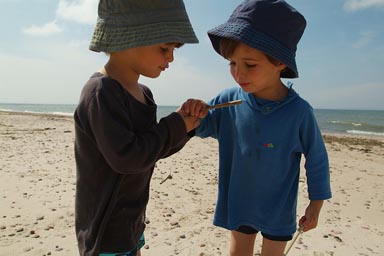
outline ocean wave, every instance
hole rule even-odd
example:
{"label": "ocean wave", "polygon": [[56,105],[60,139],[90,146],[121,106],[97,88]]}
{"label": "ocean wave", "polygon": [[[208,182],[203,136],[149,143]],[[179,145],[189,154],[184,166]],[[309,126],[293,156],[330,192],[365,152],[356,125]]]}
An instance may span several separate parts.
{"label": "ocean wave", "polygon": [[66,116],[73,116],[73,113],[63,112],[53,112],[49,114],[55,115]]}
{"label": "ocean wave", "polygon": [[22,110],[18,110],[8,109],[0,108],[0,111],[7,112],[19,113],[34,114],[52,115],[61,116],[73,116],[73,113],[63,112],[50,112],[38,111]]}
{"label": "ocean wave", "polygon": [[14,110],[8,109],[0,108],[0,111],[7,112],[14,112]]}
{"label": "ocean wave", "polygon": [[365,124],[359,123],[350,122],[334,121],[330,121],[330,123],[334,124],[349,125],[358,126],[362,126]]}
{"label": "ocean wave", "polygon": [[363,131],[360,130],[348,130],[345,132],[353,134],[368,135],[380,136],[384,136],[384,133],[380,132]]}

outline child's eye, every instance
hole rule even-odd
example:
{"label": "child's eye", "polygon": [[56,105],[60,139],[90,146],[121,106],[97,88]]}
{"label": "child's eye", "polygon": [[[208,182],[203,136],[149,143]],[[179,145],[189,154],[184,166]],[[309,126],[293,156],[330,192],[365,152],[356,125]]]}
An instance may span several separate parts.
{"label": "child's eye", "polygon": [[258,65],[254,64],[247,64],[245,65],[249,68],[256,67]]}
{"label": "child's eye", "polygon": [[235,62],[231,61],[229,62],[229,66],[235,66],[237,64]]}
{"label": "child's eye", "polygon": [[162,52],[166,53],[167,52],[169,51],[169,48],[160,47]]}

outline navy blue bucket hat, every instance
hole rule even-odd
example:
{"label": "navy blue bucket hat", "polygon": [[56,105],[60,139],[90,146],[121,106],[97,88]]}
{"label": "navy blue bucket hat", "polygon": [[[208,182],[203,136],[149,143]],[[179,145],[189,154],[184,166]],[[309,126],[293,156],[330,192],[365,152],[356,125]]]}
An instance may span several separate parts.
{"label": "navy blue bucket hat", "polygon": [[221,55],[220,46],[220,38],[227,38],[239,41],[249,46],[259,50],[285,64],[288,68],[281,72],[281,78],[298,78],[298,72],[295,58],[296,54],[297,45],[304,31],[306,24],[305,18],[295,9],[283,0],[245,0],[235,9],[227,22],[208,31],[208,35],[216,52]]}

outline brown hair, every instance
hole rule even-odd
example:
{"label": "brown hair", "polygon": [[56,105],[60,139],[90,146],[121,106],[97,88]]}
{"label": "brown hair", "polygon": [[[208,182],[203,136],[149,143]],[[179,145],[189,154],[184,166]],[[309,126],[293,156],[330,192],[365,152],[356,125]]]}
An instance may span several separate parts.
{"label": "brown hair", "polygon": [[[240,43],[239,41],[228,38],[221,38],[220,41],[220,50],[221,54],[224,58],[229,59],[233,54],[236,48],[239,44]],[[263,53],[270,62],[274,65],[278,65],[279,61],[276,59],[272,57],[267,54]]]}

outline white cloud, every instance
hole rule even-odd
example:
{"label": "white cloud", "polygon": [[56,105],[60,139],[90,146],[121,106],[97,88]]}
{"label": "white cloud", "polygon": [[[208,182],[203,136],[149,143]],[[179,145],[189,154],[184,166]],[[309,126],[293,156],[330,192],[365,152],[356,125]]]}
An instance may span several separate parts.
{"label": "white cloud", "polygon": [[380,7],[384,7],[384,0],[347,0],[344,5],[344,9],[348,11],[356,11],[369,8]]}
{"label": "white cloud", "polygon": [[40,26],[33,25],[31,26],[23,29],[23,33],[35,36],[35,35],[40,36],[47,36],[60,33],[62,30],[62,28],[55,22],[57,21],[53,21]]}
{"label": "white cloud", "polygon": [[57,18],[59,19],[73,21],[80,23],[89,24],[94,24],[96,20],[97,16],[97,12],[98,0],[82,0],[74,1],[70,2],[66,0],[60,0],[58,8],[56,12]]}
{"label": "white cloud", "polygon": [[27,28],[23,28],[23,33],[30,35],[37,36],[45,36],[57,34],[62,32],[63,28],[58,24],[58,21],[71,21],[84,24],[89,24],[94,25],[97,18],[97,12],[98,0],[77,0],[75,1],[59,0],[59,4],[56,10],[56,16],[55,20],[47,23],[41,26],[33,25]]}
{"label": "white cloud", "polygon": [[351,46],[354,48],[360,48],[368,44],[372,41],[373,41],[376,36],[376,33],[372,31],[367,31],[369,32],[364,32],[360,34],[360,38]]}

